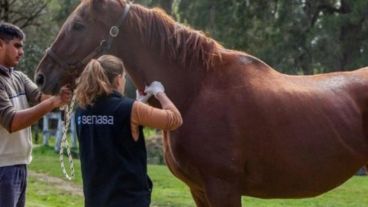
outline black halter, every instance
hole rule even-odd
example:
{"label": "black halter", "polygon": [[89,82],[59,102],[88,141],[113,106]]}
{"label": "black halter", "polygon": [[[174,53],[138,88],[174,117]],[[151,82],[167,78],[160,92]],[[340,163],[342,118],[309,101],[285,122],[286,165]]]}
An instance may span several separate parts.
{"label": "black halter", "polygon": [[131,3],[127,3],[123,13],[119,19],[116,24],[111,27],[109,32],[109,36],[101,41],[99,46],[97,47],[88,55],[81,61],[79,61],[75,63],[68,63],[64,61],[53,51],[51,47],[46,50],[46,56],[48,56],[62,68],[68,71],[68,73],[72,74],[73,75],[77,75],[79,69],[80,69],[85,65],[93,58],[105,53],[111,49],[111,46],[114,39],[115,38],[119,35],[121,25],[122,25],[128,14],[131,6]]}

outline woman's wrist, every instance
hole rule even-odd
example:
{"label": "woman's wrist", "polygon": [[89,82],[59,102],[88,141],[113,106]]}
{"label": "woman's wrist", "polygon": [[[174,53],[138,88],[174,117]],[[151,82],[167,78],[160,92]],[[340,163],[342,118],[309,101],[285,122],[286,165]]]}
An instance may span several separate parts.
{"label": "woman's wrist", "polygon": [[159,92],[154,95],[156,98],[158,98],[165,95],[166,94],[162,91]]}

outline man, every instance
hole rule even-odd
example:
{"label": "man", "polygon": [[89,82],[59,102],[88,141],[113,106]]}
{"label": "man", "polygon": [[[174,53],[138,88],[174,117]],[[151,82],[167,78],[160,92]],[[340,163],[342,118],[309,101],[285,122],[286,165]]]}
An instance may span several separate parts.
{"label": "man", "polygon": [[[58,96],[50,96],[42,94],[34,83],[23,73],[19,71],[15,71],[14,68],[19,62],[24,53],[23,48],[23,41],[25,37],[23,31],[16,26],[8,23],[0,23],[0,207],[25,207],[25,196],[27,181],[27,166],[31,161],[32,139],[30,126],[37,121],[44,115],[52,110],[69,102],[71,98],[71,92],[67,87],[63,87]],[[39,103],[31,108],[28,103]]]}

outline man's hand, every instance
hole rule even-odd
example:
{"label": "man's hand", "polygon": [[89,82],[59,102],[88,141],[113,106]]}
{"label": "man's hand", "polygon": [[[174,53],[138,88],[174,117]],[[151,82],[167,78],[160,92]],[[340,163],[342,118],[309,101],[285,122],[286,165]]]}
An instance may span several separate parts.
{"label": "man's hand", "polygon": [[71,100],[73,95],[71,89],[67,86],[62,86],[60,90],[58,95],[51,97],[52,99],[53,97],[53,103],[55,108],[60,107],[64,105],[69,103]]}

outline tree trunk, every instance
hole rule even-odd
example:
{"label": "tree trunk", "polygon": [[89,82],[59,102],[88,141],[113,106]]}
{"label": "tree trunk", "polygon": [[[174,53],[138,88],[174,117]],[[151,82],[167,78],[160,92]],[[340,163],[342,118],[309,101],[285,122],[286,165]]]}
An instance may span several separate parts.
{"label": "tree trunk", "polygon": [[357,23],[353,23],[349,22],[341,27],[340,39],[341,43],[342,57],[340,61],[340,69],[349,70],[347,69],[352,69],[351,66],[355,57],[359,56],[360,51],[361,39],[360,34],[362,34],[362,26],[363,28],[362,22]]}
{"label": "tree trunk", "polygon": [[0,20],[2,20],[6,22],[9,22],[9,1],[7,0],[1,0],[0,3]]}

